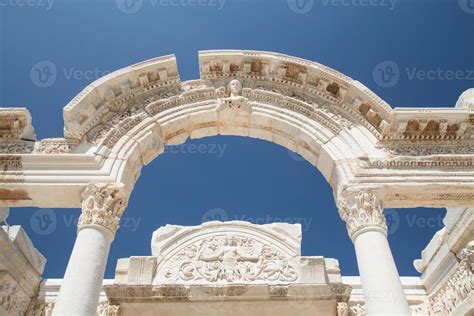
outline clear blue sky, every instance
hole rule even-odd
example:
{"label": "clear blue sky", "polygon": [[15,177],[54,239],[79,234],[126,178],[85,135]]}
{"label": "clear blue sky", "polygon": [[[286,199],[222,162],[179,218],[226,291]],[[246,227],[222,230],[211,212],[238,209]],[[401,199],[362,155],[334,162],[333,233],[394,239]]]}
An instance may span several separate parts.
{"label": "clear blue sky", "polygon": [[[197,51],[208,49],[249,49],[275,51],[320,62],[362,82],[393,106],[453,106],[460,93],[474,84],[474,0],[372,0],[370,6],[366,0],[300,0],[297,5],[291,0],[172,0],[138,0],[125,3],[120,0],[35,2],[22,6],[23,0],[0,0],[0,59],[0,105],[27,107],[31,112],[38,139],[63,136],[62,107],[89,83],[106,73],[142,60],[170,53],[176,54],[182,81],[198,78]],[[150,254],[151,233],[157,228],[167,223],[194,225],[214,214],[261,223],[279,220],[303,223],[303,255],[318,255],[338,258],[344,275],[358,275],[354,251],[343,222],[339,219],[330,188],[317,169],[279,145],[253,139],[232,137],[214,137],[189,142],[159,157],[144,169],[132,195],[120,229],[112,246],[106,273],[106,278],[113,278],[117,258]],[[78,209],[43,210],[34,208],[13,208],[8,223],[23,225],[38,249],[48,258],[44,277],[62,277],[75,239]],[[388,209],[391,226],[389,240],[401,275],[418,275],[411,264],[441,225],[445,209]],[[56,69],[56,79],[42,87],[35,75],[35,64],[49,60]],[[35,223],[35,216],[47,213],[57,219],[53,229],[42,230]],[[382,78],[378,69],[384,65],[395,71]],[[449,71],[459,71],[456,79],[449,75]]]}

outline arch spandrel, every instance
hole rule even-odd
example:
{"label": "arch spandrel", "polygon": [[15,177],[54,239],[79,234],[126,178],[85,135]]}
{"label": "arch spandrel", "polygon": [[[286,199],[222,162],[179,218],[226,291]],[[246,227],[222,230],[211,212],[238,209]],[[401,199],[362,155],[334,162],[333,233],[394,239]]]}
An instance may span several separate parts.
{"label": "arch spandrel", "polygon": [[[190,138],[199,138],[217,135],[235,135],[259,138],[279,144],[298,153],[320,170],[335,192],[352,185],[382,185],[388,188],[387,200],[389,206],[442,206],[447,203],[473,204],[474,127],[470,93],[464,93],[456,108],[417,108],[393,109],[362,84],[334,70],[314,62],[270,52],[224,50],[199,52],[201,79],[181,82],[174,55],[163,56],[136,64],[114,72],[90,84],[64,108],[65,138],[47,139],[35,142],[16,137],[2,138],[1,143],[2,161],[5,171],[0,180],[8,190],[0,204],[21,206],[34,205],[50,207],[80,206],[80,193],[89,182],[115,182],[124,184],[125,193],[131,192],[143,166],[162,153],[165,145],[179,144]],[[20,135],[14,117],[2,111],[0,117],[13,135]],[[243,87],[235,97],[243,107],[235,107],[228,86],[235,78]],[[51,193],[60,187],[64,193],[61,199],[52,199]],[[33,127],[29,124],[22,129],[33,135]],[[48,169],[46,174],[42,171],[46,165]]]}

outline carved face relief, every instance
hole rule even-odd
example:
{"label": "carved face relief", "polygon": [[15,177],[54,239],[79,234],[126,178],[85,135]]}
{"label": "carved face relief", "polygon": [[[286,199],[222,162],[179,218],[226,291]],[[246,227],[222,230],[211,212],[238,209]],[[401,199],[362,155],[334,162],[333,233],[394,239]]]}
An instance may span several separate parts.
{"label": "carved face relief", "polygon": [[242,85],[240,82],[240,81],[234,79],[229,83],[228,88],[229,91],[231,96],[237,96],[241,95],[242,91]]}

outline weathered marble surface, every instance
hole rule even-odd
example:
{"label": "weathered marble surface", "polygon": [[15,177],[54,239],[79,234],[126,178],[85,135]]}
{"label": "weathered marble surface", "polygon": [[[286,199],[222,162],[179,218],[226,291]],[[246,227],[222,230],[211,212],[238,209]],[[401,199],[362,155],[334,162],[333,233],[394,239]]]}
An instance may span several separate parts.
{"label": "weathered marble surface", "polygon": [[[110,245],[130,195],[143,167],[164,152],[164,146],[181,144],[188,139],[222,135],[233,135],[258,138],[273,142],[299,154],[319,170],[333,190],[340,214],[354,242],[365,293],[369,296],[364,305],[345,305],[343,300],[334,305],[340,315],[394,309],[393,302],[374,299],[369,291],[395,293],[400,300],[401,314],[409,314],[408,308],[386,236],[388,232],[382,210],[388,207],[472,207],[474,203],[474,138],[473,88],[463,92],[454,108],[393,108],[359,82],[318,63],[271,52],[222,50],[199,52],[200,79],[181,82],[174,55],[159,57],[118,70],[90,84],[64,107],[64,138],[36,140],[29,112],[23,108],[0,108],[0,206],[79,207],[83,209],[76,242],[63,285],[67,292],[55,307],[90,313],[95,313],[104,268]],[[268,288],[269,284],[288,284],[288,290],[307,281],[317,287],[340,283],[340,274],[335,261],[318,257],[300,258],[295,234],[267,227],[269,235],[255,239],[249,244],[249,232],[231,237],[216,236],[212,239],[195,236],[192,228],[188,233],[196,239],[188,240],[176,232],[184,248],[175,249],[165,236],[177,228],[169,226],[156,240],[157,250],[149,257],[133,257],[118,262],[117,280],[128,286],[140,288],[139,297],[160,297],[162,291],[178,294],[222,283],[250,282],[248,286],[261,290],[273,300],[272,293],[286,293],[284,288]],[[416,265],[429,292],[431,304],[441,311],[454,313],[467,311],[472,295],[466,284],[452,286],[461,278],[465,281],[472,273],[469,251],[472,238],[470,213],[448,213],[445,230],[437,234]],[[108,287],[111,297],[127,290],[121,285]],[[103,305],[101,314],[117,313],[116,307]],[[423,312],[426,301],[421,301],[416,313]],[[5,293],[18,293],[17,289],[9,286]],[[14,284],[10,276],[6,275],[5,284]],[[172,282],[183,282],[183,288],[174,286]],[[158,283],[167,286],[154,292]],[[85,299],[77,299],[76,291]],[[80,264],[85,257],[87,264]]]}
{"label": "weathered marble surface", "polygon": [[246,309],[246,315],[269,315],[276,308],[290,315],[295,315],[316,310],[323,315],[335,315],[337,302],[346,303],[350,295],[351,287],[341,284],[341,276],[337,260],[320,257],[301,257],[301,226],[297,224],[275,223],[263,225],[257,225],[241,221],[220,222],[214,221],[197,226],[188,227],[175,225],[167,225],[155,231],[152,238],[152,256],[120,259],[117,264],[115,283],[105,287],[108,299],[112,304],[119,305],[123,315],[132,315],[148,311],[168,315],[178,315],[186,309],[190,315],[229,313],[237,313]]}
{"label": "weathered marble surface", "polygon": [[46,260],[37,249],[35,249],[31,241],[23,229],[19,226],[2,226],[0,229],[0,315],[21,315],[27,312],[36,299],[38,292],[40,283]]}
{"label": "weathered marble surface", "polygon": [[430,312],[436,315],[466,315],[474,311],[474,207],[466,208],[448,208],[444,221],[445,227],[438,231],[427,246],[422,252],[421,259],[415,260],[414,266],[421,274],[421,280],[427,291]]}
{"label": "weathered marble surface", "polygon": [[[472,89],[463,93],[454,108],[393,108],[361,83],[319,63],[272,52],[222,50],[199,52],[200,79],[181,82],[175,57],[171,55],[151,59],[116,71],[90,84],[64,107],[64,137],[36,140],[27,109],[7,108],[0,111],[0,164],[4,170],[0,177],[4,199],[0,199],[0,206],[77,207],[81,204],[80,194],[89,183],[121,183],[128,198],[143,167],[163,152],[165,145],[177,145],[189,138],[199,138],[217,135],[234,135],[264,139],[285,147],[301,155],[320,171],[337,194],[347,186],[379,184],[388,190],[384,200],[386,207],[447,206],[471,206],[474,202],[474,121]],[[60,187],[62,196],[54,195]]]}

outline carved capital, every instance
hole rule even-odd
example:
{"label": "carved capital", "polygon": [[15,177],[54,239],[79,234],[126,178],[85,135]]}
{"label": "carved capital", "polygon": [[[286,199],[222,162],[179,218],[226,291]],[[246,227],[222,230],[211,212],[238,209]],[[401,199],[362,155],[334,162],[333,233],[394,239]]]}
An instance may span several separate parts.
{"label": "carved capital", "polygon": [[98,305],[96,316],[115,316],[119,315],[120,306],[118,305],[112,305],[107,302],[103,302]]}
{"label": "carved capital", "polygon": [[337,302],[337,316],[348,316],[349,314],[349,307],[347,303],[348,302]]}
{"label": "carved capital", "polygon": [[78,225],[78,229],[91,225],[98,225],[107,229],[114,234],[118,228],[119,222],[126,206],[125,198],[121,190],[121,187],[115,184],[89,184],[83,192],[82,195],[82,213],[79,219]]}
{"label": "carved capital", "polygon": [[362,188],[364,189],[348,190],[339,195],[337,202],[340,216],[346,223],[347,229],[350,236],[353,241],[362,232],[370,230],[377,230],[387,234],[387,227],[385,218],[383,212],[383,200],[384,194],[383,190],[371,188]]}

